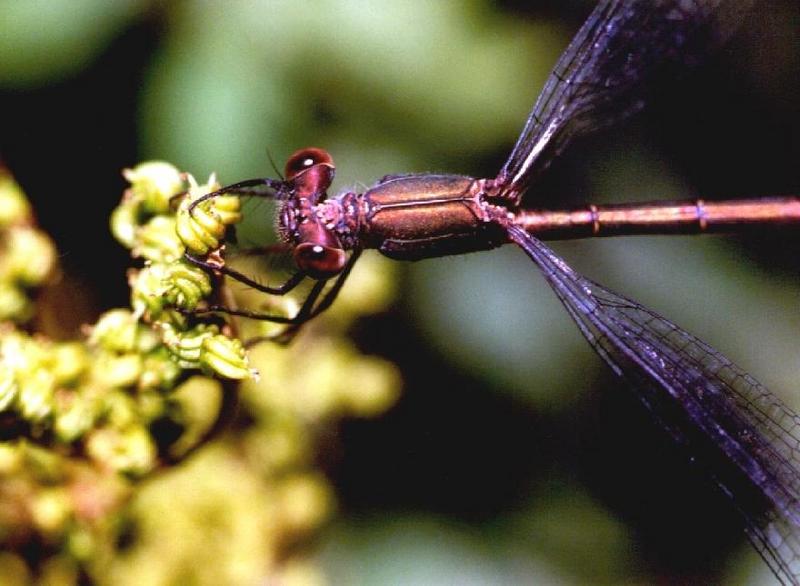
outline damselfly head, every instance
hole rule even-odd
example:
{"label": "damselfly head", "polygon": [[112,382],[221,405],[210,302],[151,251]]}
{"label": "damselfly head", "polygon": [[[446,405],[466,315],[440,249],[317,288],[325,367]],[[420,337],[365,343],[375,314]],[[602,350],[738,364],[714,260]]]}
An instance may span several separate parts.
{"label": "damselfly head", "polygon": [[323,149],[313,147],[309,147],[297,151],[290,156],[285,167],[286,181],[291,187],[296,198],[307,198],[313,204],[325,199],[329,187],[335,175],[335,167],[331,155]]}
{"label": "damselfly head", "polygon": [[298,269],[314,279],[328,279],[340,273],[346,264],[346,254],[335,232],[322,224],[315,214],[310,213],[308,204],[302,206],[295,200],[289,200],[283,204],[278,216],[278,233],[281,240],[292,247],[292,258]]}
{"label": "damselfly head", "polygon": [[299,174],[316,165],[324,165],[328,167],[333,171],[335,168],[332,157],[326,150],[315,147],[307,147],[296,151],[289,157],[285,167],[285,175],[287,180],[291,181]]}
{"label": "damselfly head", "polygon": [[323,149],[310,147],[296,151],[288,160],[285,169],[286,178],[285,183],[290,192],[279,213],[278,232],[283,241],[293,245],[293,259],[298,268],[309,276],[316,279],[328,279],[340,273],[346,264],[347,257],[339,239],[334,231],[322,223],[315,212],[315,206],[327,197],[327,190],[333,180],[335,169],[332,157]]}
{"label": "damselfly head", "polygon": [[344,250],[336,234],[324,225],[315,216],[304,220],[297,224],[296,231],[296,244],[292,253],[295,264],[302,271],[314,279],[328,279],[340,273],[346,264],[347,258]]}

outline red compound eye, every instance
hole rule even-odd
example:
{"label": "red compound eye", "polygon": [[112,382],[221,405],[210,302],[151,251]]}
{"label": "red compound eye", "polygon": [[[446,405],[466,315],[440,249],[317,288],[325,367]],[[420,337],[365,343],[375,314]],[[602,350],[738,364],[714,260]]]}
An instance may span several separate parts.
{"label": "red compound eye", "polygon": [[291,155],[286,164],[285,169],[286,180],[291,180],[304,171],[316,165],[322,164],[328,166],[333,171],[334,165],[331,155],[324,149],[313,147],[308,147],[297,151]]}
{"label": "red compound eye", "polygon": [[328,279],[340,273],[344,267],[346,262],[346,257],[345,253],[341,248],[331,247],[316,243],[311,243],[307,242],[296,246],[293,253],[294,260],[298,268],[306,273],[311,277],[317,279]]}

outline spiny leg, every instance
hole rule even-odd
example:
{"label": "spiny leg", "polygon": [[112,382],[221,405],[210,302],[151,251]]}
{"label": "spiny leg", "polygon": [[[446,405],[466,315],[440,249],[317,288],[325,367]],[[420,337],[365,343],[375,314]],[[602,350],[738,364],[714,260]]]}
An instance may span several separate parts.
{"label": "spiny leg", "polygon": [[245,248],[240,248],[235,251],[235,257],[258,256],[265,256],[270,254],[285,253],[292,250],[291,246],[287,244],[272,244],[270,245],[257,246]]}
{"label": "spiny leg", "polygon": [[324,280],[317,281],[298,312],[294,317],[278,316],[245,310],[230,310],[221,306],[211,306],[207,311],[217,311],[248,318],[285,324],[298,327],[321,313],[330,307],[343,286],[362,250],[356,249],[349,258],[343,270],[337,277],[332,287],[327,291],[318,305],[316,303],[328,281]]}
{"label": "spiny leg", "polygon": [[[355,249],[351,255],[342,271],[337,277],[332,287],[323,297],[319,304],[316,303],[329,280],[320,280],[315,283],[296,315],[292,317],[270,314],[243,309],[234,309],[219,305],[213,305],[196,313],[222,313],[252,319],[287,325],[285,330],[275,335],[254,337],[245,342],[245,347],[250,347],[262,341],[272,340],[287,344],[297,332],[301,326],[330,307],[341,290],[354,265],[361,253],[361,249]],[[298,272],[290,280],[294,280]],[[296,283],[287,290],[295,287]]]}
{"label": "spiny leg", "polygon": [[222,313],[257,320],[289,325],[298,325],[304,323],[309,319],[312,310],[315,304],[326,284],[328,280],[320,280],[315,283],[297,314],[293,317],[270,314],[243,309],[234,309],[219,305],[212,305],[205,309],[195,313]]}
{"label": "spiny leg", "polygon": [[[264,178],[243,181],[223,187],[217,190],[204,195],[191,203],[188,209],[189,214],[192,215],[195,207],[203,202],[219,196],[232,194],[268,198],[275,198],[280,199],[279,195],[285,187],[285,182]],[[191,263],[208,271],[217,272],[224,274],[259,291],[269,294],[278,295],[283,295],[294,289],[307,275],[301,271],[296,272],[284,283],[277,287],[270,287],[257,282],[240,272],[226,266],[204,260],[185,252],[184,257]],[[274,189],[276,193],[265,193],[253,188],[264,187]]]}
{"label": "spiny leg", "polygon": [[[277,199],[283,199],[279,194],[283,193],[286,187],[285,182],[264,178],[247,180],[223,187],[220,189],[206,194],[193,201],[189,206],[188,211],[191,215],[195,207],[203,202],[224,195],[229,194],[250,196]],[[255,187],[265,187],[275,190],[275,193],[265,193],[251,188]]]}
{"label": "spiny leg", "polygon": [[310,314],[308,320],[315,317],[330,307],[338,295],[357,260],[361,254],[361,249],[355,249],[348,260],[344,268],[337,278],[330,290],[325,295],[319,304]]}
{"label": "spiny leg", "polygon": [[362,251],[359,249],[355,249],[344,268],[337,278],[330,290],[325,294],[319,304],[312,310],[304,321],[289,325],[286,329],[272,336],[262,336],[249,339],[245,342],[245,347],[249,348],[260,342],[269,340],[284,344],[290,342],[305,322],[317,316],[330,307],[335,300],[341,290],[355,263]]}
{"label": "spiny leg", "polygon": [[276,287],[272,287],[259,283],[242,273],[224,265],[221,265],[198,258],[186,252],[184,256],[189,262],[208,271],[221,273],[233,279],[264,293],[274,295],[284,295],[297,287],[307,275],[302,271],[298,271],[293,274],[282,284]]}

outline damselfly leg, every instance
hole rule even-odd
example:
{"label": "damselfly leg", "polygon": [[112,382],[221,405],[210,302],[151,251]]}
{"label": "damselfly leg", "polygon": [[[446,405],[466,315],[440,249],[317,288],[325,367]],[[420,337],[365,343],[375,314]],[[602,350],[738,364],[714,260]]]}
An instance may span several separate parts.
{"label": "damselfly leg", "polygon": [[[273,287],[259,282],[241,272],[234,269],[226,265],[202,259],[185,252],[184,258],[189,262],[210,272],[217,272],[233,279],[256,290],[267,294],[281,296],[290,292],[296,288],[307,276],[303,271],[296,271],[285,281],[280,285]],[[260,251],[272,247],[259,247]]]}
{"label": "damselfly leg", "polygon": [[[349,258],[344,268],[333,280],[333,284],[326,290],[331,279],[316,280],[294,316],[290,316],[244,309],[233,308],[222,305],[212,305],[196,313],[219,313],[261,321],[265,321],[289,326],[273,335],[251,337],[244,343],[248,346],[252,346],[259,342],[268,340],[286,343],[292,339],[302,325],[314,318],[326,310],[332,305],[342,288],[361,252],[355,249]],[[274,288],[265,287],[231,269],[231,271],[245,279],[234,278],[263,292],[278,296],[282,296],[295,288],[307,276],[299,272],[295,273],[283,286]]]}

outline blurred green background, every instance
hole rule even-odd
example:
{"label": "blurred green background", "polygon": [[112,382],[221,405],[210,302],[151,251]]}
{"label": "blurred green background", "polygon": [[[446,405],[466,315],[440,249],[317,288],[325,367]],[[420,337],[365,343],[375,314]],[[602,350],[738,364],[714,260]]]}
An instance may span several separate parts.
{"label": "blurred green background", "polygon": [[[165,159],[201,178],[216,170],[223,183],[274,174],[267,153],[280,164],[294,149],[311,145],[327,148],[337,163],[336,187],[360,189],[388,173],[443,171],[490,178],[499,170],[552,64],[591,9],[589,1],[245,1],[1,0],[0,13],[0,155],[33,200],[41,225],[56,239],[63,265],[78,289],[72,327],[113,305],[126,305],[126,252],[112,242],[105,223],[124,186],[119,171],[144,159]],[[394,360],[404,375],[404,396],[393,410],[378,420],[344,422],[334,449],[319,456],[338,493],[339,514],[317,543],[320,561],[333,584],[470,584],[771,583],[771,576],[745,543],[735,513],[653,426],[631,393],[612,378],[588,347],[526,256],[509,249],[401,266],[398,301],[388,313],[360,322],[351,334],[362,350]],[[800,9],[793,0],[766,0],[730,46],[706,65],[658,92],[647,112],[620,127],[576,143],[527,198],[530,205],[548,207],[649,199],[730,198],[798,193],[800,136]],[[800,407],[798,237],[789,231],[743,237],[654,237],[557,244],[555,250],[585,274],[650,306],[722,350],[795,407]]]}

